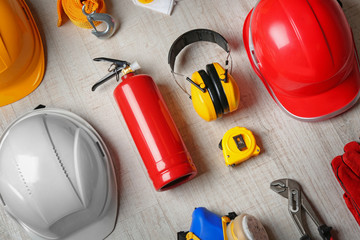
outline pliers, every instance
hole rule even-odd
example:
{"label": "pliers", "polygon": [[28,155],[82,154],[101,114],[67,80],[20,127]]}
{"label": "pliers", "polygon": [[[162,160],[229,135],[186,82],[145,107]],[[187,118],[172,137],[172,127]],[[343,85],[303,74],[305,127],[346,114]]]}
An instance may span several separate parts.
{"label": "pliers", "polygon": [[330,231],[333,229],[322,223],[315,213],[304,193],[302,192],[300,184],[294,180],[290,179],[280,179],[274,181],[270,184],[270,188],[277,193],[284,197],[288,199],[288,210],[298,229],[302,235],[300,240],[311,240],[305,229],[303,220],[302,215],[303,209],[308,214],[316,225],[321,236],[323,240],[333,240]]}

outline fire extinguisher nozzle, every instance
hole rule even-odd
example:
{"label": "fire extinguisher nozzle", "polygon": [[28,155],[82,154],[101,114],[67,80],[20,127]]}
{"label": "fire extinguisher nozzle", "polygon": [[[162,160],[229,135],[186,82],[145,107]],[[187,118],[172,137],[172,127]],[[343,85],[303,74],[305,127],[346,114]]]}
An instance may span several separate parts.
{"label": "fire extinguisher nozzle", "polygon": [[130,64],[130,68],[134,71],[135,71],[141,68],[141,67],[137,61],[134,62]]}

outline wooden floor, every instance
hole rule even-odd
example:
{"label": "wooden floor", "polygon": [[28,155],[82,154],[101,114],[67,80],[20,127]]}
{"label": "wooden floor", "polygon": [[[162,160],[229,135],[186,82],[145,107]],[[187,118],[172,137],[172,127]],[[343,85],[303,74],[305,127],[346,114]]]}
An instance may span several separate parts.
{"label": "wooden floor", "polygon": [[[343,147],[347,142],[360,139],[360,108],[359,103],[342,115],[325,121],[312,123],[299,121],[288,116],[275,103],[251,67],[242,40],[243,23],[247,14],[258,1],[254,0],[186,0],[178,1],[171,16],[166,15],[135,6],[131,0],[118,1],[106,0],[109,11],[119,22],[119,28],[111,39],[100,40],[93,36],[89,30],[78,28],[69,21],[58,29],[57,25],[56,1],[40,0],[27,0],[40,29],[46,47],[46,72],[42,84],[30,95],[12,104],[0,108],[0,134],[15,119],[40,104],[72,111],[90,122],[105,140],[113,157],[117,176],[120,199],[117,223],[115,229],[107,239],[154,239],[175,239],[178,231],[189,230],[193,208],[203,206],[220,215],[230,212],[253,214],[262,222],[272,240],[291,240],[300,238],[300,234],[291,219],[287,209],[287,200],[270,190],[270,182],[282,178],[291,178],[298,181],[312,204],[326,224],[333,227],[334,240],[360,240],[360,229],[344,202],[342,196],[343,192],[333,174],[330,163],[334,157],[343,153]],[[172,190],[157,193],[154,188],[112,94],[117,84],[115,78],[92,93],[91,86],[107,73],[108,64],[92,61],[96,57],[106,57],[131,61],[137,60],[143,68],[137,72],[148,74],[155,80],[198,170],[196,178]],[[240,87],[241,103],[237,111],[213,122],[205,122],[195,112],[190,101],[173,80],[167,60],[168,50],[175,39],[184,32],[196,28],[207,28],[217,31],[228,40],[232,50],[232,74]],[[261,154],[233,168],[226,166],[218,144],[226,131],[235,126],[246,127],[252,131],[261,149]],[[220,47],[210,43],[195,43],[177,57],[176,70],[189,75],[194,71],[205,68],[206,64],[217,61],[223,64],[226,54]],[[28,234],[5,213],[4,208],[0,206],[0,240],[29,240]],[[360,0],[343,0],[343,9],[353,31],[356,45],[360,50]],[[308,221],[314,239],[320,240],[312,222]],[[189,90],[189,84],[180,78],[180,83]]]}

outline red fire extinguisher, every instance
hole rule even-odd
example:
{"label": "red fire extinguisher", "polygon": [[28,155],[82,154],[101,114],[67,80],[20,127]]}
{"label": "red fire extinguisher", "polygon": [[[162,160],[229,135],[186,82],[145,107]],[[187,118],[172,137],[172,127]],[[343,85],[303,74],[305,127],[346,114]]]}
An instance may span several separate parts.
{"label": "red fire extinguisher", "polygon": [[134,72],[141,67],[136,63],[131,64],[125,61],[106,58],[95,58],[94,61],[108,61],[113,63],[109,70],[111,72],[98,82],[92,88],[93,91],[100,85],[116,75],[118,81],[120,73],[122,81],[114,90],[114,96],[125,120],[129,130],[145,165],[155,188],[158,191],[164,191],[175,187],[190,180],[197,174],[197,170],[173,120],[158,88],[153,80],[150,76],[142,74],[136,75]]}

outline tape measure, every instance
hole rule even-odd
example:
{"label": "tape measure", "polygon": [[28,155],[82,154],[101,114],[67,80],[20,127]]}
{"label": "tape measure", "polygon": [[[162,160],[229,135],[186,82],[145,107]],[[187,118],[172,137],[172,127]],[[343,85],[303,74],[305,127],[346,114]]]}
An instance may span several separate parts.
{"label": "tape measure", "polygon": [[237,165],[253,156],[257,156],[260,152],[260,148],[256,144],[255,138],[251,131],[243,127],[234,127],[227,131],[222,139],[219,144],[219,148],[223,151],[226,166],[233,166]]}

